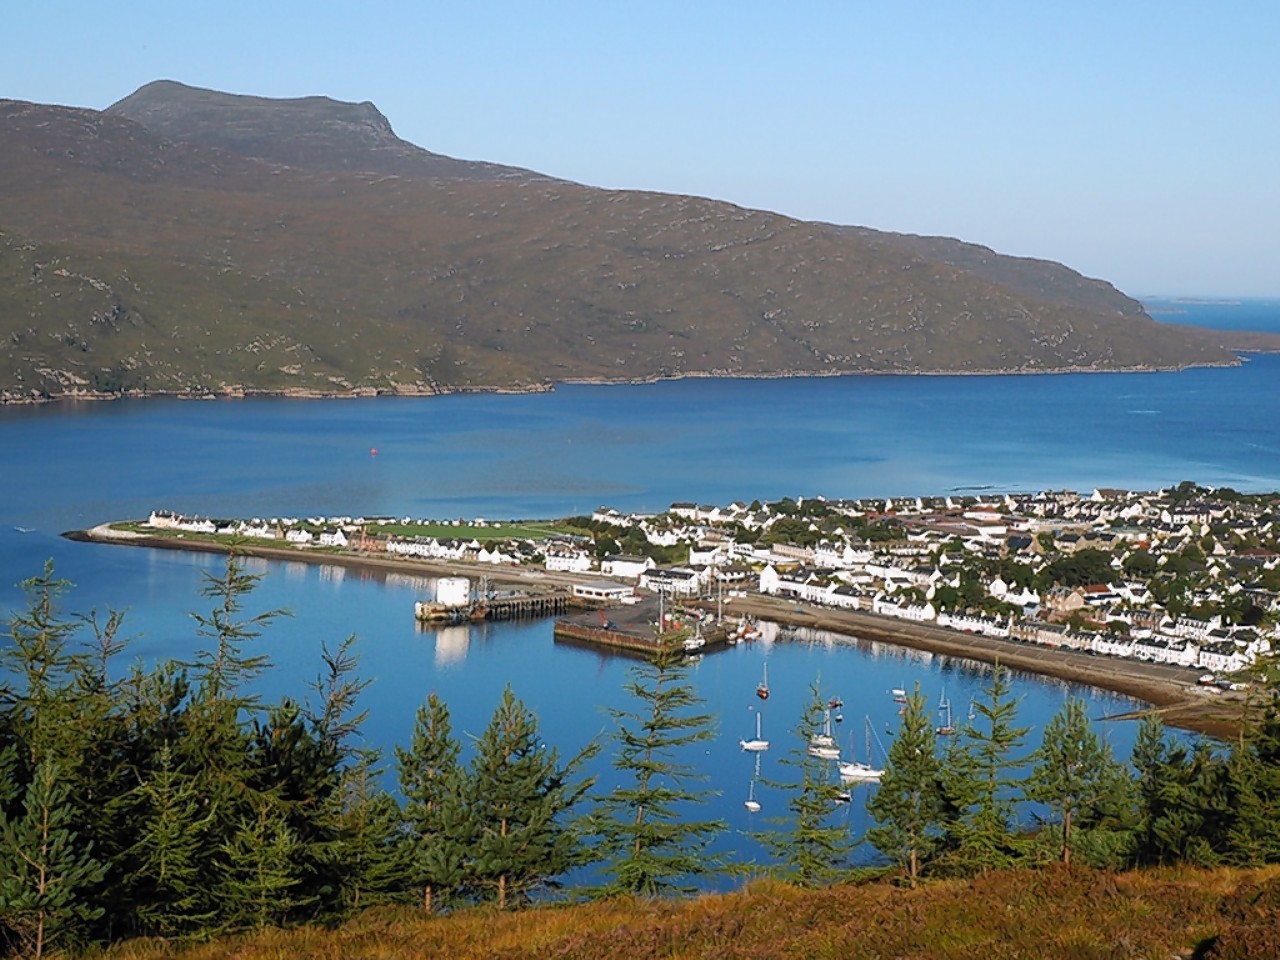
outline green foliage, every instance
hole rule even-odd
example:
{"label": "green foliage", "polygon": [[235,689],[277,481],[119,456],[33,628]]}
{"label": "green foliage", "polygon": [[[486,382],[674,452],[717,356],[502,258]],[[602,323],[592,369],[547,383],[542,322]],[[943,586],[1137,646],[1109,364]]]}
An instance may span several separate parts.
{"label": "green foliage", "polygon": [[1080,842],[1075,831],[1110,829],[1126,821],[1129,813],[1124,807],[1128,792],[1126,787],[1127,773],[1113,758],[1110,748],[1099,739],[1087,719],[1085,701],[1072,697],[1046,725],[1041,745],[1035,755],[1035,764],[1025,784],[1025,794],[1028,799],[1045,804],[1059,825],[1060,840],[1056,845],[1057,855],[1063,863],[1070,863],[1074,846]]}
{"label": "green foliage", "polygon": [[841,878],[849,868],[848,857],[854,843],[846,827],[833,821],[845,789],[832,778],[832,761],[814,756],[809,748],[816,735],[829,735],[829,709],[816,681],[810,688],[810,696],[789,749],[779,762],[794,772],[796,779],[788,782],[765,780],[767,786],[786,791],[788,816],[771,819],[781,829],[761,834],[760,838],[779,864],[782,876],[804,887],[828,886]]}
{"label": "green foliage", "polygon": [[447,904],[459,896],[466,873],[466,857],[475,837],[464,807],[464,780],[458,761],[460,746],[453,736],[448,708],[434,691],[417,711],[409,749],[396,748],[401,792],[405,798],[405,816],[410,829],[408,878],[422,891],[422,907],[429,912],[439,904]]}
{"label": "green foliage", "polygon": [[[213,642],[213,648],[200,653],[194,663],[189,665],[202,688],[202,696],[211,701],[231,700],[242,685],[264,671],[269,665],[269,658],[264,654],[247,654],[243,648],[262,634],[260,630],[286,611],[271,610],[245,618],[241,617],[244,599],[252,591],[262,576],[244,573],[242,563],[233,550],[228,555],[222,574],[218,576],[205,572],[201,595],[215,601],[215,605],[208,614],[193,614],[200,636]],[[251,705],[252,699],[235,702],[241,705]]]}
{"label": "green foliage", "polygon": [[88,888],[102,880],[105,869],[93,856],[92,847],[81,840],[74,827],[75,809],[64,773],[55,756],[42,757],[21,796],[20,814],[12,818],[5,816],[0,821],[0,918],[16,935],[29,955],[40,958],[53,946],[73,946],[84,940],[89,923],[101,916],[104,910],[85,895]]}
{"label": "green foliage", "polygon": [[466,810],[474,833],[468,877],[480,899],[493,902],[501,909],[523,905],[535,891],[554,886],[557,878],[582,861],[578,828],[567,820],[593,781],[574,780],[591,747],[562,766],[557,749],[542,744],[535,718],[507,687],[488,727],[479,738],[465,787]]}
{"label": "green foliage", "polygon": [[633,671],[627,689],[638,705],[633,711],[611,711],[616,724],[614,766],[625,779],[598,802],[591,825],[599,841],[596,856],[604,861],[603,873],[610,878],[598,895],[636,894],[651,896],[694,890],[691,880],[718,872],[722,865],[705,851],[710,841],[725,828],[719,819],[692,819],[689,814],[712,794],[692,785],[705,778],[685,758],[689,747],[714,738],[713,716],[698,711],[701,701],[687,678],[687,660],[675,649],[665,649]]}
{"label": "green foliage", "polygon": [[868,803],[868,809],[877,826],[868,830],[867,840],[902,869],[911,885],[915,886],[925,865],[936,849],[942,829],[944,798],[941,786],[942,768],[937,756],[937,743],[928,708],[917,684],[907,699],[900,729],[889,751],[886,766],[877,791]]}
{"label": "green foliage", "polygon": [[954,750],[946,753],[942,778],[944,792],[955,817],[948,825],[946,860],[949,868],[963,873],[980,872],[1014,866],[1025,856],[1025,841],[1015,826],[1017,799],[1022,783],[1016,772],[1026,765],[1026,760],[1015,759],[1029,728],[1015,726],[1018,700],[1011,697],[1008,670],[997,664],[984,698],[974,702],[975,720],[965,726]]}

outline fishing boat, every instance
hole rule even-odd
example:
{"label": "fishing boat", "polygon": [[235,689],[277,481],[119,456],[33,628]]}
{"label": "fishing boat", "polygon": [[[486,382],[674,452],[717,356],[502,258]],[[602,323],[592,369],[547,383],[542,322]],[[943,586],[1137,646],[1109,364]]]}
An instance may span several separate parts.
{"label": "fishing boat", "polygon": [[823,732],[814,734],[811,738],[808,747],[808,752],[810,756],[828,760],[838,760],[840,755],[839,748],[831,734],[831,718],[830,711],[826,710],[824,718]]}
{"label": "fishing boat", "polygon": [[743,739],[739,741],[742,750],[750,752],[761,752],[767,750],[769,746],[769,741],[762,738],[761,727],[762,718],[761,713],[756,711],[756,734],[754,739]]}
{"label": "fishing boat", "polygon": [[942,724],[935,728],[935,734],[942,736],[948,736],[954,734],[955,730],[953,726],[950,700],[946,697],[945,689],[940,697],[939,710],[943,719]]}
{"label": "fishing boat", "polygon": [[763,665],[762,672],[762,681],[757,685],[756,694],[761,700],[767,700],[769,696],[769,689],[767,675],[767,662]]}
{"label": "fishing boat", "polygon": [[841,763],[838,768],[841,780],[845,783],[868,782],[879,782],[884,771],[873,766],[871,762],[871,744],[873,733],[869,716],[865,719],[866,745],[865,761],[859,761],[852,749],[852,737],[851,741],[851,753],[854,758],[845,763]]}

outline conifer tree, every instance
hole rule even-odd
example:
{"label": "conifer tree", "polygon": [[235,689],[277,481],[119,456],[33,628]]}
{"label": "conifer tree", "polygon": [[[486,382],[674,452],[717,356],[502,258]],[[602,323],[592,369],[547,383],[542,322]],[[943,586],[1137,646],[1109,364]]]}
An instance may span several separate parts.
{"label": "conifer tree", "polygon": [[19,938],[27,954],[39,958],[55,946],[74,946],[83,941],[89,924],[100,916],[103,910],[84,897],[85,890],[103,879],[104,867],[94,859],[91,845],[80,841],[73,824],[74,808],[58,761],[52,753],[41,760],[22,794],[21,814],[0,819],[0,918]]}
{"label": "conifer tree", "polygon": [[450,716],[446,703],[433,691],[424,705],[418,708],[409,749],[396,748],[400,789],[405,799],[404,814],[409,827],[408,878],[421,892],[422,908],[429,912],[456,898],[466,876],[466,861],[476,836],[465,811],[464,773],[459,766],[460,746],[453,736]]}
{"label": "conifer tree", "polygon": [[262,673],[270,664],[267,654],[247,654],[245,647],[260,636],[263,628],[287,611],[276,609],[248,616],[243,615],[244,602],[261,580],[261,575],[244,573],[242,559],[233,551],[228,553],[221,576],[204,571],[201,595],[215,602],[209,613],[193,613],[198,635],[212,643],[211,649],[202,650],[190,666],[199,685],[202,698],[213,702],[230,701],[239,706],[252,705],[256,700],[251,696],[237,699],[241,687]]}
{"label": "conifer tree", "polygon": [[220,926],[226,930],[253,929],[282,925],[299,915],[314,899],[300,890],[303,880],[302,870],[298,863],[299,843],[279,809],[270,803],[260,803],[256,810],[242,818],[233,834],[224,843],[217,886]]}
{"label": "conifer tree", "polygon": [[489,724],[477,743],[466,786],[466,808],[476,833],[469,875],[480,899],[494,902],[501,909],[523,905],[535,891],[555,885],[556,879],[583,861],[579,829],[567,820],[593,781],[575,779],[582,763],[592,750],[591,746],[563,766],[556,749],[541,744],[535,717],[507,686]]}
{"label": "conifer tree", "polygon": [[787,791],[789,816],[773,819],[778,826],[788,828],[764,834],[760,838],[781,864],[783,876],[803,887],[827,886],[837,881],[848,866],[848,858],[853,842],[847,827],[834,821],[834,815],[845,795],[844,788],[832,778],[832,761],[814,755],[808,750],[814,737],[824,730],[824,718],[829,709],[816,681],[810,688],[810,697],[796,730],[792,747],[779,762],[795,772],[797,779],[791,782],[767,781],[769,787]]}
{"label": "conifer tree", "polygon": [[332,905],[343,916],[362,908],[405,898],[408,866],[403,814],[396,799],[376,785],[380,752],[354,744],[368,711],[357,709],[357,700],[370,683],[354,676],[359,662],[354,652],[355,636],[350,636],[334,651],[322,645],[325,670],[311,686],[319,702],[308,710],[308,722],[316,738],[331,755],[338,769],[338,786],[320,805],[319,816],[333,830],[333,840],[320,850],[325,868],[334,874],[337,896]]}
{"label": "conifer tree", "polygon": [[687,659],[674,648],[662,648],[649,660],[632,669],[626,688],[637,703],[635,709],[610,711],[616,724],[613,766],[622,780],[600,800],[591,819],[598,840],[596,855],[602,862],[606,882],[593,893],[602,896],[633,894],[650,896],[694,891],[693,879],[715,874],[724,868],[719,859],[708,854],[709,843],[726,827],[722,820],[695,817],[694,812],[713,792],[695,786],[706,778],[685,758],[690,747],[714,738],[714,717],[700,710],[703,702],[687,678]]}
{"label": "conifer tree", "polygon": [[1014,756],[1023,744],[1028,728],[1015,726],[1019,700],[1011,697],[1008,670],[997,664],[984,697],[973,704],[975,719],[966,725],[954,751],[949,751],[944,757],[943,784],[958,815],[950,829],[955,843],[949,859],[965,872],[1006,868],[1018,862],[1023,854],[1021,839],[1013,827],[1021,781],[1015,774],[1027,761]]}
{"label": "conifer tree", "polygon": [[140,934],[171,938],[190,936],[213,922],[216,912],[206,889],[207,875],[203,855],[210,841],[209,836],[215,820],[212,812],[204,807],[191,777],[176,769],[169,744],[161,746],[158,766],[135,790],[137,802],[129,815],[138,820],[137,840],[128,853],[132,909],[137,919]]}
{"label": "conifer tree", "polygon": [[1085,701],[1072,697],[1046,726],[1041,745],[1035,755],[1035,765],[1026,783],[1025,794],[1028,799],[1045,804],[1059,825],[1059,842],[1055,845],[1062,863],[1070,863],[1077,829],[1097,820],[1100,813],[1124,795],[1126,787],[1124,770],[1114,758],[1109,747],[1098,738],[1087,718]]}
{"label": "conifer tree", "polygon": [[291,922],[321,917],[330,919],[341,914],[341,875],[343,871],[339,817],[341,792],[340,747],[334,740],[317,734],[296,703],[286,699],[253,724],[254,732],[249,745],[247,780],[253,804],[267,803],[288,828],[295,847],[294,857],[299,879],[296,900],[307,907],[306,914],[283,918]]}
{"label": "conifer tree", "polygon": [[924,699],[917,684],[908,697],[900,729],[888,753],[886,766],[876,793],[868,803],[868,809],[878,825],[867,831],[867,840],[904,870],[911,885],[916,885],[936,846],[941,828],[943,798],[940,784],[941,766],[936,753],[936,737]]}
{"label": "conifer tree", "polygon": [[1146,714],[1141,722],[1135,744],[1130,756],[1130,764],[1133,770],[1137,813],[1133,837],[1132,854],[1135,862],[1143,865],[1161,862],[1163,852],[1155,829],[1162,812],[1162,795],[1163,777],[1169,760],[1169,746],[1166,740],[1163,721],[1158,713],[1153,711]]}

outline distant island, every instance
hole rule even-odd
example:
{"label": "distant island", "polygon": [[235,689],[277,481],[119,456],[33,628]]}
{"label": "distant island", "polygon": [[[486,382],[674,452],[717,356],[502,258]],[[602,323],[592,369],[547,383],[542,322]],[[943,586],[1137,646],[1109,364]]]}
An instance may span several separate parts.
{"label": "distant island", "polygon": [[337,397],[543,390],[567,381],[640,382],[679,377],[762,377],[903,373],[1020,373],[1173,369],[1238,363],[1238,350],[1278,350],[1280,338],[1159,324],[1133,298],[1057,263],[1000,254],[979,244],[801,220],[696,197],[593,188],[518,167],[449,158],[402,141],[374,105],[311,97],[287,100],[232,95],[160,80],[148,84],[103,112],[0,99],[0,403],[156,395],[205,398],[263,395]]}

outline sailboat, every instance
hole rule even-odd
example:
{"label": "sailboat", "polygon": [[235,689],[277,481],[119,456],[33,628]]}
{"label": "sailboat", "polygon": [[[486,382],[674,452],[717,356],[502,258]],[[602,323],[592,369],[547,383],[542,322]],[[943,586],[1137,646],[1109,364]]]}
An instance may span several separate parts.
{"label": "sailboat", "polygon": [[907,702],[907,694],[905,688],[892,688],[891,693],[894,702],[904,704]]}
{"label": "sailboat", "polygon": [[955,731],[953,725],[950,700],[946,698],[945,689],[940,697],[939,710],[943,718],[943,723],[935,729],[935,734],[943,736],[952,735]]}
{"label": "sailboat", "polygon": [[879,782],[883,774],[884,770],[874,768],[871,763],[871,740],[873,733],[869,716],[865,720],[866,740],[866,762],[856,760],[856,755],[849,762],[840,764],[838,769],[842,782],[846,783],[863,782]]}
{"label": "sailboat", "polygon": [[823,759],[838,760],[840,753],[839,748],[831,734],[831,721],[830,710],[826,710],[823,731],[812,736],[808,746],[808,755]]}
{"label": "sailboat", "polygon": [[754,813],[759,812],[761,808],[761,804],[754,799],[754,787],[756,782],[759,777],[761,757],[758,753],[756,757],[754,773],[749,788],[749,796],[744,802],[744,806],[749,812]]}
{"label": "sailboat", "polygon": [[762,681],[757,685],[756,694],[761,700],[767,700],[769,696],[769,690],[767,676],[767,661],[763,665]]}
{"label": "sailboat", "polygon": [[762,738],[761,729],[762,714],[758,710],[756,713],[756,734],[754,739],[746,739],[740,740],[740,747],[745,751],[758,753],[767,750],[769,746],[769,741]]}

